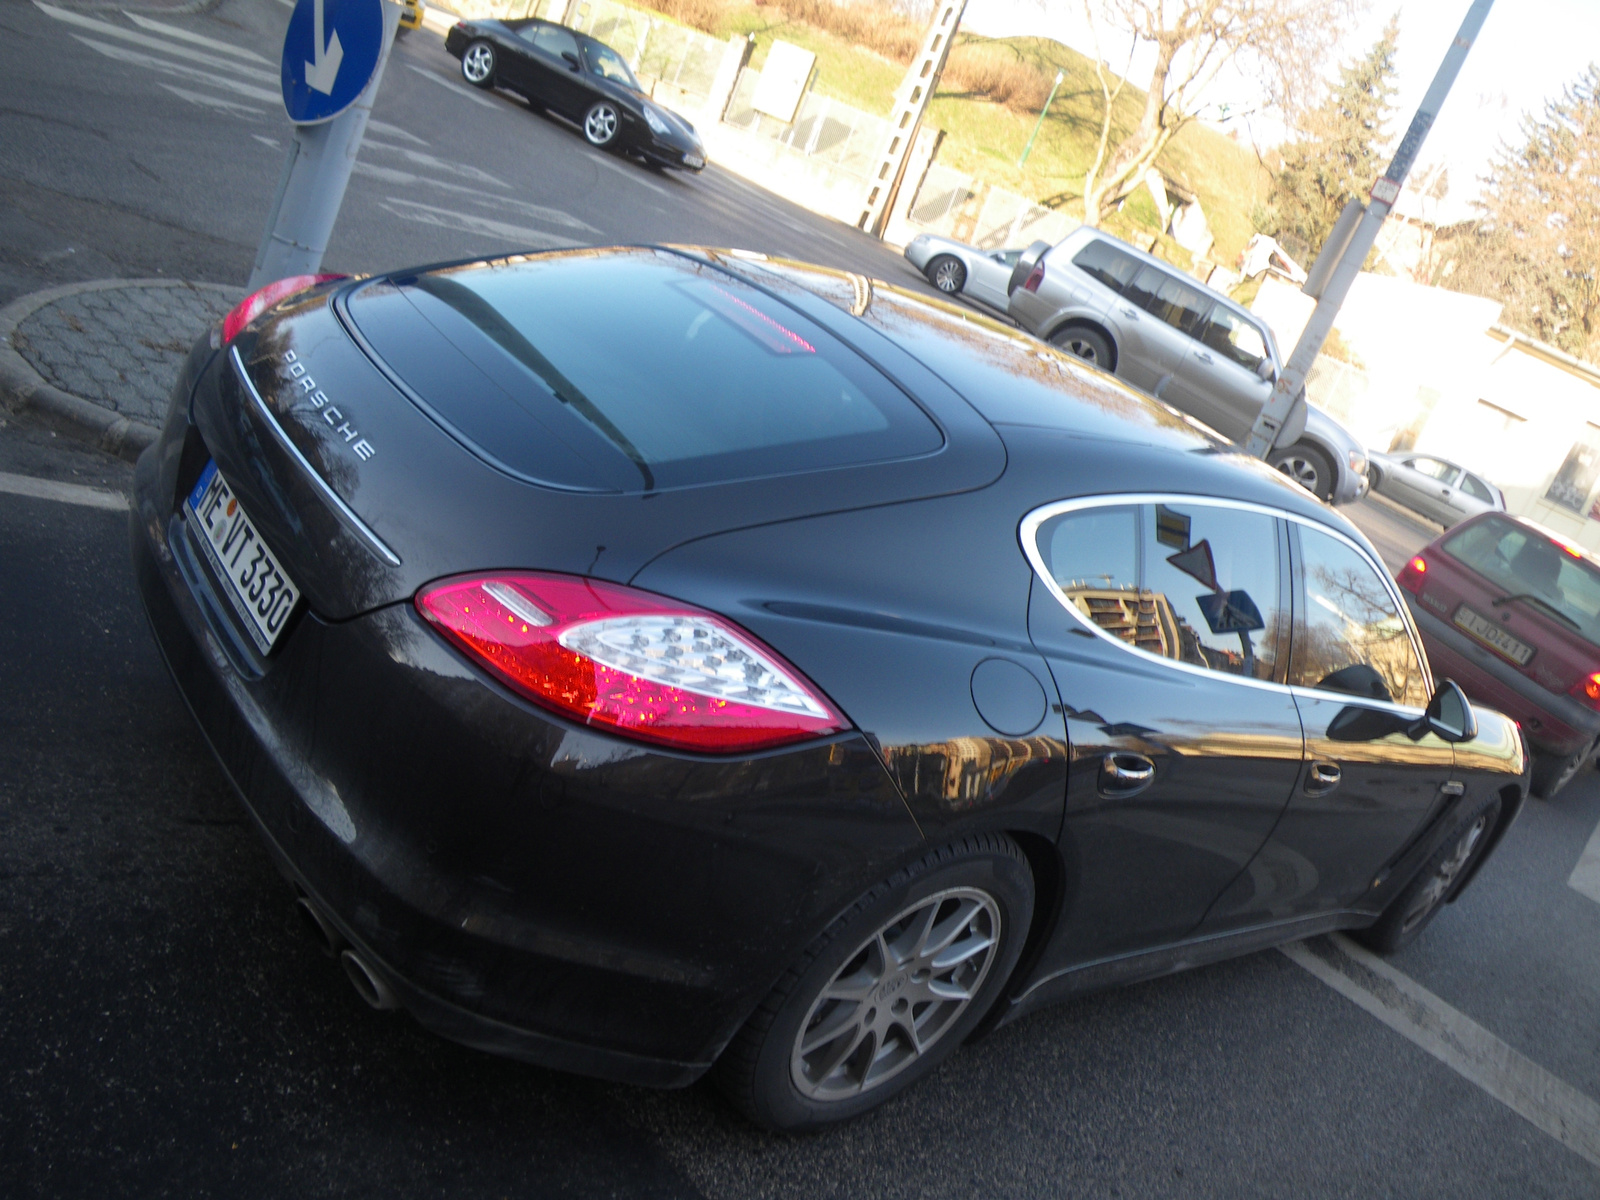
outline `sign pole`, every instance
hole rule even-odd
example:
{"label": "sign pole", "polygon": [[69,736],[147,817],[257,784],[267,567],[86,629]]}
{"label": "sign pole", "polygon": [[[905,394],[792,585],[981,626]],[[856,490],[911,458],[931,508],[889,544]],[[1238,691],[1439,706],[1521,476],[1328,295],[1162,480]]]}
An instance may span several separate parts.
{"label": "sign pole", "polygon": [[1051,91],[1043,107],[1018,164],[1020,168],[1024,167],[1028,158],[1046,115],[1064,79],[1064,72],[1058,71]]}
{"label": "sign pole", "polygon": [[[337,0],[300,0],[285,39],[283,74],[286,109],[295,124],[284,167],[247,288],[252,291],[276,279],[318,272],[352,172],[401,16],[399,4],[367,0],[360,21],[345,25],[345,44],[341,46],[339,18],[357,4],[336,7]],[[368,77],[363,82],[357,73],[363,64],[358,56],[364,34],[372,44]],[[338,105],[330,117],[321,114]]]}
{"label": "sign pole", "polygon": [[[1303,391],[1306,378],[1361,267],[1395,201],[1423,143],[1494,1],[1474,0],[1463,21],[1388,168],[1372,187],[1370,201],[1341,252],[1338,237],[1331,238],[1309,275],[1307,288],[1317,294],[1318,304],[1249,435],[1245,450],[1254,457],[1265,459],[1273,449]],[[1358,215],[1359,202],[1352,202],[1357,206],[1341,216],[1341,226]]]}

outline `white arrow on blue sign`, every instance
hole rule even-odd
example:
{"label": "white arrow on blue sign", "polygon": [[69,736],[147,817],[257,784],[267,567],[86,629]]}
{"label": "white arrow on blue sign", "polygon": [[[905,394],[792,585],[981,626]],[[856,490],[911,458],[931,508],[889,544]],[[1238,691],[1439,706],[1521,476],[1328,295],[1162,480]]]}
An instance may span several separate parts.
{"label": "white arrow on blue sign", "polygon": [[282,90],[287,114],[295,124],[317,124],[331,120],[356,102],[381,60],[385,27],[381,0],[298,0],[288,24],[281,63]]}

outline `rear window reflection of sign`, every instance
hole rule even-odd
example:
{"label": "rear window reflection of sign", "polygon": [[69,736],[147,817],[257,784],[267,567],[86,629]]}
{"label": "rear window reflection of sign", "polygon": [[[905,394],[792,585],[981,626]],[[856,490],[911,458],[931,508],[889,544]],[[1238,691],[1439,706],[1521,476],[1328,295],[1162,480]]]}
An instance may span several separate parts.
{"label": "rear window reflection of sign", "polygon": [[[1600,476],[1600,427],[1586,425],[1544,494],[1546,500],[1578,514],[1583,514],[1596,481]],[[1589,510],[1589,515],[1600,519],[1600,501]]]}

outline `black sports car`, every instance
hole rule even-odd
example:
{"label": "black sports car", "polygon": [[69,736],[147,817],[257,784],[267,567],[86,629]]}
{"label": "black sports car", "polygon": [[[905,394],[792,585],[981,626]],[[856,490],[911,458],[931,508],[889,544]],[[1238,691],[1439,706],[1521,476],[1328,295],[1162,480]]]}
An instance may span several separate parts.
{"label": "black sports car", "polygon": [[755,255],[679,247],[617,247],[522,255],[352,280],[291,279],[249,299],[191,353],[159,441],[138,462],[131,536],[139,588],[170,671],[314,925],[366,998],[464,1043],[577,1072],[666,1087],[712,1071],[735,1105],[767,1126],[802,1129],[862,1112],[923,1075],[963,1040],[1050,1000],[1341,928],[1384,950],[1406,943],[1465,885],[1520,810],[1527,782],[1520,730],[1433,680],[1406,607],[1367,541],[1339,515],[1171,410],[997,322],[863,277]]}
{"label": "black sports car", "polygon": [[578,123],[586,139],[596,147],[621,149],[661,166],[699,171],[706,165],[705,150],[691,122],[647,98],[624,58],[604,43],[561,25],[538,19],[500,21],[485,19],[459,22],[447,32],[445,48],[460,60],[464,79],[481,88],[503,87],[521,94],[534,108],[541,108]]}

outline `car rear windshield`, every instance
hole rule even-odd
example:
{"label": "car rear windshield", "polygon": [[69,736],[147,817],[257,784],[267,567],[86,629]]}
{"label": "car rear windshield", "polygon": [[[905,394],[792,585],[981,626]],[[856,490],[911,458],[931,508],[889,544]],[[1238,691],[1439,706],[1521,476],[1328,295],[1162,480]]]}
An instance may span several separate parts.
{"label": "car rear windshield", "polygon": [[1515,597],[1542,611],[1595,645],[1600,645],[1600,570],[1535,530],[1501,517],[1488,517],[1471,525],[1444,542],[1442,550],[1504,591],[1506,598]]}
{"label": "car rear windshield", "polygon": [[[857,353],[801,314],[715,266],[666,251],[631,249],[530,256],[428,272],[359,291],[348,306],[357,327],[435,417],[483,457],[536,482],[571,482],[572,454],[590,463],[617,488],[643,490],[879,462],[934,452],[944,443],[940,429],[904,392]],[[398,297],[409,315],[393,310]]]}

